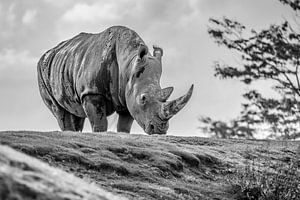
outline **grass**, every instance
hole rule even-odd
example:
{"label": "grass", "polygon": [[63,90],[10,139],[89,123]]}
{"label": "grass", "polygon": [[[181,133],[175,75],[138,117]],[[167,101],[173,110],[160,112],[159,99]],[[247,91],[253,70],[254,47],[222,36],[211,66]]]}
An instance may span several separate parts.
{"label": "grass", "polygon": [[[175,199],[181,200],[198,199],[233,199],[237,197],[237,193],[242,193],[253,186],[251,184],[258,181],[254,179],[248,186],[246,180],[251,179],[249,172],[262,172],[263,170],[272,171],[272,167],[268,167],[268,163],[276,165],[285,164],[295,156],[300,142],[288,142],[284,144],[277,141],[272,142],[261,140],[223,140],[194,137],[152,136],[109,133],[91,133],[57,132],[6,131],[0,133],[0,144],[4,144],[44,161],[53,166],[64,170],[88,181],[92,181],[103,188],[114,193],[120,194],[130,199],[164,199],[168,200]],[[240,175],[249,176],[244,178],[244,183],[234,182],[241,187],[234,194],[233,189],[229,190],[227,178],[231,175],[237,175],[239,169]],[[246,167],[255,158],[260,158],[255,161],[255,170]],[[259,176],[255,174],[257,180]]]}
{"label": "grass", "polygon": [[235,199],[244,200],[300,200],[300,164],[299,155],[291,159],[287,159],[282,163],[277,162],[273,163],[269,160],[267,163],[262,166],[256,163],[256,160],[254,159],[250,162],[241,170],[237,170],[235,174],[230,176],[227,180],[231,187],[231,192],[235,195]]}

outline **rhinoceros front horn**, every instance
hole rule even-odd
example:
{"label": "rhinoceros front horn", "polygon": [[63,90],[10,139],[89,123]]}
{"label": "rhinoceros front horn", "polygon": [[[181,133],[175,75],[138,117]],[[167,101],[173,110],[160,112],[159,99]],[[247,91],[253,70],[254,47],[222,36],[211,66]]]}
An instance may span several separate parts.
{"label": "rhinoceros front horn", "polygon": [[162,104],[161,112],[161,116],[159,116],[163,119],[169,119],[177,113],[186,105],[190,98],[192,94],[193,90],[193,85],[192,85],[189,90],[185,95],[178,98],[174,100],[166,102]]}

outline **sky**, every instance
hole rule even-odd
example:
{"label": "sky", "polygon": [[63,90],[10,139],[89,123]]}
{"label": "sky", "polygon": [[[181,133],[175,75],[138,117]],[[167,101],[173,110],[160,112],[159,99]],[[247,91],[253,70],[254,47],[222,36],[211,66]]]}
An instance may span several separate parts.
{"label": "sky", "polygon": [[[161,87],[174,86],[174,91],[170,99],[174,99],[186,93],[191,84],[195,84],[193,96],[187,106],[170,120],[169,135],[196,136],[203,136],[198,128],[200,116],[209,116],[215,119],[224,120],[229,120],[237,115],[241,108],[242,99],[241,94],[249,88],[235,80],[220,80],[214,76],[213,62],[219,60],[226,62],[238,62],[238,58],[230,51],[215,44],[207,33],[209,17],[220,18],[225,16],[239,21],[248,27],[259,30],[267,27],[272,23],[279,23],[290,16],[292,10],[275,0],[120,0],[26,0],[0,0],[0,130],[33,130],[46,131],[59,130],[56,120],[42,101],[38,89],[36,67],[38,61],[42,54],[62,41],[70,38],[81,32],[98,33],[113,25],[124,25],[134,30],[143,38],[150,50],[154,44],[160,46],[164,49],[163,64],[163,73],[161,79]],[[115,131],[117,116],[113,115],[109,119],[109,130]],[[143,130],[134,122],[132,132],[143,134]],[[91,132],[90,123],[86,119],[84,131]]]}

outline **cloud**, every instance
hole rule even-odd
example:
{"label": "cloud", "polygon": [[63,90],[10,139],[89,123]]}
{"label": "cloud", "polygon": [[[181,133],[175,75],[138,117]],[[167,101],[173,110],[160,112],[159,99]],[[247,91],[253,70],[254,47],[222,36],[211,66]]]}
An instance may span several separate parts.
{"label": "cloud", "polygon": [[27,10],[23,16],[22,19],[22,23],[26,25],[30,25],[34,23],[36,18],[37,11],[35,10]]}
{"label": "cloud", "polygon": [[33,66],[37,62],[37,58],[33,57],[28,50],[21,51],[17,51],[14,49],[5,49],[1,51],[0,52],[0,70],[7,68],[14,68],[28,66]]}
{"label": "cloud", "polygon": [[7,23],[11,25],[11,26],[15,24],[15,22],[16,16],[14,11],[16,6],[17,5],[13,3],[13,4],[10,5],[8,10],[7,13],[6,17]]}
{"label": "cloud", "polygon": [[[103,30],[107,27],[121,20],[123,12],[119,12],[120,5],[118,1],[97,1],[95,2],[87,2],[89,3],[83,2],[77,3],[72,6],[63,13],[56,22],[56,33],[59,39],[63,40],[73,36],[81,32],[99,32]],[[125,2],[124,0],[119,2]]]}
{"label": "cloud", "polygon": [[57,1],[49,0],[43,0],[43,2],[44,2],[48,5],[54,6],[60,8],[60,7],[65,8],[65,7],[70,5],[76,3],[77,0],[59,0],[59,4]]}
{"label": "cloud", "polygon": [[91,22],[99,19],[104,20],[117,20],[119,17],[117,13],[117,8],[116,4],[112,3],[102,4],[101,2],[101,5],[98,3],[91,5],[89,5],[84,3],[80,3],[75,5],[62,16],[62,20],[64,21],[73,23],[74,22]]}
{"label": "cloud", "polygon": [[[155,40],[158,39],[156,37],[162,34],[170,35],[170,32],[174,32],[173,37],[183,28],[188,29],[191,25],[199,23],[202,14],[197,11],[198,7],[194,5],[198,2],[194,0],[181,1],[183,0],[141,0],[137,1],[129,0],[121,0],[111,1],[105,0],[103,1],[98,1],[80,2],[75,4],[65,11],[61,17],[57,21],[56,29],[58,37],[62,40],[69,38],[81,32],[99,32],[104,30],[104,29],[114,25],[123,25],[137,31],[142,36],[151,38]],[[160,34],[156,34],[159,30]]]}
{"label": "cloud", "polygon": [[195,0],[189,0],[185,1],[179,0],[163,0],[165,1],[157,0],[141,0],[137,1],[129,0],[117,0],[113,1],[105,0],[100,1],[96,1],[80,2],[76,3],[67,10],[65,12],[62,16],[60,20],[67,23],[74,23],[79,24],[83,22],[91,23],[96,21],[100,24],[107,21],[120,22],[127,23],[131,21],[140,25],[143,24],[148,25],[152,24],[156,22],[169,22],[167,21],[175,22],[183,16],[187,15],[194,11],[192,10],[198,7],[194,5],[198,2]]}

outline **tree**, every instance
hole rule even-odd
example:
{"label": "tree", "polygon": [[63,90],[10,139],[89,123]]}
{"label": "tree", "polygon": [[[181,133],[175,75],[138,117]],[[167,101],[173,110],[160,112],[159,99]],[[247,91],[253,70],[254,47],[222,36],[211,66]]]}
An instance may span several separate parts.
{"label": "tree", "polygon": [[[243,83],[249,85],[254,82],[262,80],[271,82],[273,85],[272,89],[278,94],[278,98],[269,98],[265,97],[256,90],[251,90],[243,95],[247,102],[242,105],[242,110],[239,116],[228,123],[213,120],[208,117],[203,117],[199,120],[205,125],[199,128],[206,132],[213,133],[221,123],[225,132],[222,134],[216,133],[216,137],[253,137],[253,135],[262,129],[269,132],[269,137],[289,139],[295,139],[300,137],[300,82],[299,78],[300,52],[300,34],[293,27],[289,21],[285,21],[280,25],[272,24],[266,29],[260,31],[252,30],[248,33],[245,26],[238,22],[225,17],[221,20],[210,18],[211,27],[207,30],[209,34],[218,45],[227,47],[229,49],[235,51],[239,54],[242,64],[241,66],[234,66],[215,61],[215,76],[224,79],[237,79]],[[287,5],[294,10],[297,18],[297,13],[300,9],[300,0],[278,0],[282,3]],[[294,24],[299,24],[296,20]]]}

